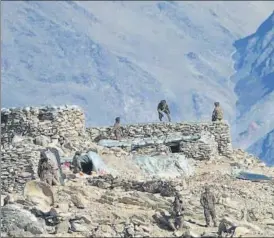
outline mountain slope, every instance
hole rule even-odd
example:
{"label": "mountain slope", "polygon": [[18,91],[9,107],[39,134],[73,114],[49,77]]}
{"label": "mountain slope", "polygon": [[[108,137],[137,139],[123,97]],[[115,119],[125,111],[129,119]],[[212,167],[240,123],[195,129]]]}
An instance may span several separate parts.
{"label": "mountain slope", "polygon": [[[169,102],[174,120],[209,120],[212,109],[212,102],[216,100],[221,101],[226,113],[226,118],[232,121],[235,113],[234,106],[236,99],[233,89],[234,85],[229,78],[233,71],[230,56],[234,49],[232,44],[235,40],[248,34],[269,14],[269,9],[274,8],[274,3],[270,2],[154,2],[42,2],[27,1],[29,2],[2,2],[2,37],[1,41],[2,61],[2,107],[49,104],[78,104],[84,108],[87,113],[88,124],[100,125],[112,123],[114,117],[121,115],[123,122],[145,122],[157,120],[156,105],[163,97]],[[244,19],[241,15],[244,8],[246,13]]]}
{"label": "mountain slope", "polygon": [[[235,91],[238,97],[238,100],[236,105],[238,114],[237,117],[235,129],[238,133],[235,144],[245,149],[249,147],[258,140],[261,142],[260,137],[261,138],[274,129],[274,109],[273,105],[274,99],[274,11],[260,26],[256,32],[249,36],[235,42],[235,46],[237,50],[233,57],[235,60],[235,68],[236,72],[231,79],[235,82]],[[262,153],[268,154],[266,151]]]}
{"label": "mountain slope", "polygon": [[274,138],[274,128],[273,130],[253,144],[248,148],[248,152],[254,154],[262,160],[268,165],[274,165],[274,144],[273,146]]}

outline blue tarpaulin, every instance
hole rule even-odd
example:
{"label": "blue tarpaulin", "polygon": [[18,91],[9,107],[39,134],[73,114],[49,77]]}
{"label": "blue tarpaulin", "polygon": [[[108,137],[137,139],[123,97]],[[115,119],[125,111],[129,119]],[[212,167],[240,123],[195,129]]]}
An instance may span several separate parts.
{"label": "blue tarpaulin", "polygon": [[244,172],[243,171],[239,173],[236,177],[236,178],[241,179],[253,181],[258,181],[269,180],[273,180],[272,178],[261,174],[256,174],[254,173]]}
{"label": "blue tarpaulin", "polygon": [[102,159],[97,153],[91,151],[87,153],[87,155],[92,162],[93,166],[93,171],[100,172],[108,172],[107,166],[106,165]]}

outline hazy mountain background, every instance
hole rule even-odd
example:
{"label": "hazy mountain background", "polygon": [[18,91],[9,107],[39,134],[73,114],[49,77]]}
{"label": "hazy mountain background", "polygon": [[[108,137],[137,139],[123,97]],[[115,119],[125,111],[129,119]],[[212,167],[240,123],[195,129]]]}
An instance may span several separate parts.
{"label": "hazy mountain background", "polygon": [[237,111],[237,118],[235,122],[235,128],[238,136],[236,137],[235,144],[240,147],[247,149],[269,163],[274,164],[274,77],[274,11],[259,27],[254,34],[248,36],[235,42],[235,46],[237,50],[233,56],[235,63],[235,68],[236,72],[231,78],[235,83],[235,91],[238,97],[236,105]]}
{"label": "hazy mountain background", "polygon": [[224,109],[226,119],[231,123],[235,146],[260,152],[252,148],[258,148],[261,140],[268,140],[267,134],[273,129],[273,56],[273,18],[269,17],[274,8],[274,2],[269,1],[253,2],[222,1],[206,2],[202,1],[192,2],[154,1],[125,2],[119,1],[98,2],[24,1],[13,2],[1,2],[1,66],[2,78],[1,87],[2,107],[51,104],[77,104],[83,107],[87,115],[87,125],[105,125],[112,124],[115,117],[120,115],[123,123],[149,122],[158,121],[156,109],[159,100],[166,99],[170,105],[173,121],[191,121],[210,120],[214,101],[220,101]]}

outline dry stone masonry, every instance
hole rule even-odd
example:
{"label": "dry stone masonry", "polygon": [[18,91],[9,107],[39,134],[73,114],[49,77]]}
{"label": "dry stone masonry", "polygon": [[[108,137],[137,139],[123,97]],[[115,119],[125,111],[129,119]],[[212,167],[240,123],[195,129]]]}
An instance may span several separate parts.
{"label": "dry stone masonry", "polygon": [[[232,146],[231,141],[230,128],[227,122],[217,122],[213,123],[209,122],[210,123],[162,123],[146,124],[126,125],[121,127],[124,138],[131,139],[141,138],[139,139],[150,138],[156,140],[164,136],[173,134],[177,136],[173,138],[180,136],[200,136],[200,140],[189,140],[180,142],[180,146],[179,150],[188,157],[202,160],[211,158],[215,155],[220,155],[230,157],[232,152]],[[98,138],[111,139],[115,138],[111,127],[97,127],[95,128],[87,128],[87,132],[92,140],[96,140]],[[151,141],[147,142],[151,144]]]}
{"label": "dry stone masonry", "polygon": [[31,107],[21,108],[1,109],[1,186],[4,191],[21,190],[26,182],[36,177],[37,167],[39,159],[40,150],[45,147],[50,143],[62,145],[66,142],[76,140],[85,133],[85,120],[83,111],[78,106],[64,106],[60,107]]}
{"label": "dry stone masonry", "polygon": [[[34,107],[3,109],[1,111],[1,186],[3,192],[21,191],[26,181],[37,178],[37,168],[40,150],[48,146],[52,145],[63,150],[67,149],[72,156],[76,149],[84,150],[90,147],[93,141],[97,140],[98,136],[109,139],[113,139],[112,127],[101,127],[85,128],[85,119],[83,111],[78,106],[62,106],[60,107]],[[126,125],[122,127],[124,138],[129,140],[144,139],[150,143],[158,139],[175,134],[180,137],[198,135],[200,139],[191,141],[180,141],[179,148],[179,152],[183,154],[188,158],[193,158],[198,160],[211,159],[219,155],[230,157],[232,153],[232,150],[229,125],[224,121],[219,123],[164,123],[146,124]],[[161,147],[158,142],[157,147]]]}
{"label": "dry stone masonry", "polygon": [[12,140],[15,135],[28,136],[35,138],[42,135],[50,138],[53,140],[59,140],[60,143],[66,138],[73,138],[78,136],[84,133],[85,129],[85,121],[84,114],[80,108],[76,106],[65,106],[61,107],[31,107],[21,108],[1,109],[1,146],[12,142]]}

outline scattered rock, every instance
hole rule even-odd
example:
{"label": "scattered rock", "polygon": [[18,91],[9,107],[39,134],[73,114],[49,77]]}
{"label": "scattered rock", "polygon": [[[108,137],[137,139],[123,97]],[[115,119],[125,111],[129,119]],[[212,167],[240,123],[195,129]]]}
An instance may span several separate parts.
{"label": "scattered rock", "polygon": [[244,236],[250,232],[250,230],[248,228],[244,227],[237,227],[235,230],[234,237],[239,237]]}
{"label": "scattered rock", "polygon": [[71,200],[72,202],[76,207],[80,209],[84,209],[86,206],[87,201],[85,199],[81,194],[72,194],[71,196]]}
{"label": "scattered rock", "polygon": [[36,145],[41,145],[39,146],[47,147],[50,142],[51,142],[50,138],[47,137],[43,135],[42,135],[35,137],[34,142]]}
{"label": "scattered rock", "polygon": [[70,226],[69,222],[67,220],[60,222],[56,227],[55,234],[59,233],[64,234],[68,233]]}

